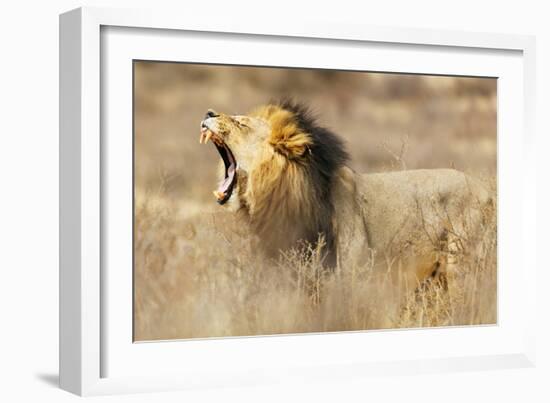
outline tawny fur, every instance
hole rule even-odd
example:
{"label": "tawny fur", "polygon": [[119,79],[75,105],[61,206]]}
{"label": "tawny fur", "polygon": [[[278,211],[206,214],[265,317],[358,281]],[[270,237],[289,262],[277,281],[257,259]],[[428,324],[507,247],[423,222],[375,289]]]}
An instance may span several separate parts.
{"label": "tawny fur", "polygon": [[306,108],[291,102],[282,102],[261,107],[244,116],[232,116],[221,114],[205,121],[213,131],[219,134],[232,150],[239,164],[236,188],[228,204],[242,215],[259,241],[259,245],[267,255],[276,257],[279,252],[305,243],[314,243],[321,239],[326,243],[326,264],[343,268],[364,264],[369,259],[386,262],[393,256],[400,255],[399,276],[414,284],[433,274],[436,267],[441,271],[441,253],[449,251],[449,243],[461,238],[465,232],[465,222],[474,227],[482,224],[482,209],[493,204],[490,195],[478,181],[460,172],[449,169],[418,170],[362,175],[355,172],[348,166],[348,156],[343,143],[334,133],[318,125]]}

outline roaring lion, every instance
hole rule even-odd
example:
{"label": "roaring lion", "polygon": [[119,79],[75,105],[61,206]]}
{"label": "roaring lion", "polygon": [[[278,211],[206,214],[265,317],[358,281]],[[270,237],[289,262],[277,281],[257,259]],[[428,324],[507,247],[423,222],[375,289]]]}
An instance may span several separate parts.
{"label": "roaring lion", "polygon": [[270,256],[304,243],[314,244],[323,238],[327,265],[344,269],[352,265],[364,264],[370,259],[381,267],[388,267],[387,260],[396,255],[400,257],[396,272],[404,281],[416,284],[447,269],[445,256],[458,248],[484,220],[483,209],[492,203],[492,197],[479,181],[453,169],[414,170],[369,174],[358,174],[348,166],[349,157],[340,138],[316,122],[306,107],[288,100],[258,108],[247,115],[232,116],[209,110],[201,124],[200,142],[206,144],[211,139],[221,157],[221,181],[214,193],[218,203],[240,214],[247,221],[263,252]]}

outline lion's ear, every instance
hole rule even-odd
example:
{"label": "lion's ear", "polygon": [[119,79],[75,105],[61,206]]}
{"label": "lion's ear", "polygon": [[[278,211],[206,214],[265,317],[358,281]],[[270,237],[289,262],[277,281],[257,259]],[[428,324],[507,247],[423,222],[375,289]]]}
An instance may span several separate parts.
{"label": "lion's ear", "polygon": [[271,132],[269,139],[269,142],[276,151],[290,159],[294,159],[302,157],[307,151],[312,142],[309,134],[302,131],[296,123],[293,115],[287,111],[282,110],[270,116]]}

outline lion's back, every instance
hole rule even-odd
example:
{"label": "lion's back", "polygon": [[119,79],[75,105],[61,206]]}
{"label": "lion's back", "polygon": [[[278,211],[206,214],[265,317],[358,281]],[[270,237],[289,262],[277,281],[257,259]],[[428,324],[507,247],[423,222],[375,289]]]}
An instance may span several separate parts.
{"label": "lion's back", "polygon": [[[490,194],[479,181],[461,172],[451,169],[423,169],[358,175],[358,190],[365,205],[365,225],[369,232],[368,237],[370,246],[376,248],[387,248],[390,243],[405,239],[409,241],[421,238],[437,238],[445,226],[459,226],[465,218],[465,210],[474,206],[485,205],[491,200]],[[431,229],[436,229],[435,233],[429,234]]]}

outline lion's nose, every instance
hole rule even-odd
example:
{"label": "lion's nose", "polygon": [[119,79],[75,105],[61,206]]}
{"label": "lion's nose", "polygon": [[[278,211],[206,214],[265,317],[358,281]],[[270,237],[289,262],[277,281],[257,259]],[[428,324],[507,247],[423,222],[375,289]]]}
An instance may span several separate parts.
{"label": "lion's nose", "polygon": [[214,118],[219,116],[219,114],[213,110],[211,109],[209,109],[206,113],[205,118]]}

